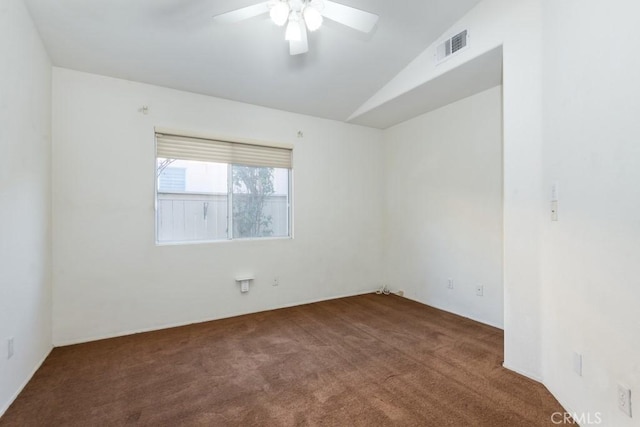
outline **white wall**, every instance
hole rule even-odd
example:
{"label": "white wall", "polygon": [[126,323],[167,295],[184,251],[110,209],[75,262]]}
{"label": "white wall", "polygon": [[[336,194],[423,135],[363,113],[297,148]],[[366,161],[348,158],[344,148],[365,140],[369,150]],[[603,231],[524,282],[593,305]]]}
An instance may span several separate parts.
{"label": "white wall", "polygon": [[[504,209],[503,213],[504,229],[504,294],[505,366],[536,379],[541,379],[540,259],[539,240],[543,210],[541,180],[541,83],[541,6],[539,0],[484,0],[454,25],[357,111],[361,113],[377,106],[436,77],[461,64],[498,46],[503,45],[503,73]],[[469,47],[439,66],[435,65],[433,58],[435,46],[442,40],[465,29],[469,30]]]}
{"label": "white wall", "polygon": [[[550,222],[546,202],[542,246],[543,261],[542,278],[543,290],[542,301],[544,382],[567,407],[579,413],[602,412],[603,426],[640,426],[640,186],[640,38],[638,34],[639,3],[635,0],[598,1],[592,0],[544,0],[543,5],[544,67],[544,129],[543,166],[546,201],[550,200],[551,184],[557,181],[559,189],[559,222]],[[632,420],[616,408],[616,388],[618,383],[631,387],[635,413]],[[572,354],[575,350],[583,355],[583,377],[572,372]]]}
{"label": "white wall", "polygon": [[[51,349],[50,223],[50,188],[51,64],[22,0],[1,0],[0,5],[0,401],[0,416],[4,412],[41,362]],[[7,339],[14,336],[14,356],[7,360]]]}
{"label": "white wall", "polygon": [[[54,160],[53,174],[54,280],[54,343],[58,345],[179,324],[200,321],[370,291],[379,286],[382,267],[382,133],[377,130],[126,81],[54,68],[53,116]],[[154,245],[154,126],[294,144],[294,240],[241,241],[186,245],[160,246]],[[249,273],[255,275],[255,283],[249,294],[241,295],[233,277]],[[143,115],[137,110],[143,105],[149,105],[150,115]],[[280,277],[280,286],[272,286],[273,277]],[[304,131],[304,138],[296,138],[298,130]]]}
{"label": "white wall", "polygon": [[[370,290],[377,286],[382,263],[382,202],[378,192],[384,181],[381,133],[373,130],[124,81],[54,69],[54,223],[55,229],[54,294],[55,342],[61,344],[225,316]],[[615,387],[619,381],[637,392],[640,388],[639,325],[637,314],[640,239],[638,175],[639,62],[635,20],[640,6],[635,0],[589,1],[484,0],[442,37],[469,28],[471,40],[469,49],[439,67],[433,67],[431,46],[362,108],[372,108],[499,44],[504,48],[504,242],[505,365],[537,378],[541,378],[567,408],[579,412],[602,412],[607,426],[639,425],[616,410]],[[0,7],[0,66],[1,215],[3,284],[0,288],[0,350],[7,335],[16,336],[16,356],[9,361],[0,356],[0,409],[9,401],[49,349],[48,226],[48,61],[21,1],[4,1]],[[296,143],[295,210],[296,239],[157,247],[153,244],[153,125]],[[560,184],[560,222],[548,222],[548,193],[552,181]],[[249,295],[241,296],[232,281],[236,273],[255,272],[258,281]],[[418,285],[423,269],[402,277],[405,283],[414,279],[416,298],[432,297],[428,287]],[[573,350],[584,354],[583,377],[570,372]],[[339,206],[330,215],[319,217],[319,204]],[[417,126],[425,117],[391,130],[387,135]],[[143,103],[152,107],[147,117],[136,111]],[[270,287],[272,277],[280,276],[281,287]],[[305,139],[294,138],[299,128],[305,132]],[[390,271],[390,280],[403,273]],[[545,69],[542,75],[542,38]]]}
{"label": "white wall", "polygon": [[[385,131],[387,239],[385,247],[386,277],[393,289],[402,289],[408,297],[430,305],[499,327],[503,327],[502,232],[502,87],[496,87],[393,127]],[[476,296],[476,287],[479,283],[484,286],[484,297]],[[454,289],[447,289],[449,277],[454,281]]]}
{"label": "white wall", "polygon": [[[635,54],[640,46],[636,23],[640,10],[638,1],[618,0],[613,2],[581,1],[485,0],[451,28],[443,38],[467,27],[471,37],[469,49],[437,68],[432,64],[433,45],[360,109],[360,113],[395,97],[498,44],[504,44],[504,192],[505,366],[542,380],[566,408],[592,420],[599,412],[604,425],[619,426],[638,425],[637,394],[640,387],[640,322],[637,315],[640,298],[638,255],[640,251],[640,186],[640,149],[638,144],[640,108],[640,58]],[[636,417],[630,420],[616,408],[616,385],[620,383],[632,389],[636,406]],[[559,223],[549,221],[550,188],[553,182],[559,182]],[[583,377],[572,373],[572,352],[584,355]]]}

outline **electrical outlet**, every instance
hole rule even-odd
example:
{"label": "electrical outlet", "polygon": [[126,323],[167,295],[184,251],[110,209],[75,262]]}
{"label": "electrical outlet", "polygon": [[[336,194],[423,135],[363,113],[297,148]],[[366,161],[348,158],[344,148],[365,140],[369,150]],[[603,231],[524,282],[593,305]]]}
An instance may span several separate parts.
{"label": "electrical outlet", "polygon": [[273,284],[271,285],[275,286],[279,286],[279,278],[277,277],[275,277],[273,281]]}
{"label": "electrical outlet", "polygon": [[582,356],[580,353],[574,352],[573,355],[573,369],[576,374],[580,376],[582,376]]}
{"label": "electrical outlet", "polygon": [[453,289],[454,287],[453,279],[449,277],[447,287],[449,289]]}
{"label": "electrical outlet", "polygon": [[631,390],[619,384],[617,393],[618,397],[618,405],[619,409],[627,415],[627,416],[632,417],[631,406]]}
{"label": "electrical outlet", "polygon": [[7,342],[7,359],[9,359],[13,357],[14,353],[14,338],[12,337],[10,337]]}
{"label": "electrical outlet", "polygon": [[477,285],[476,288],[476,295],[479,296],[483,296],[483,290],[484,292],[483,285]]}

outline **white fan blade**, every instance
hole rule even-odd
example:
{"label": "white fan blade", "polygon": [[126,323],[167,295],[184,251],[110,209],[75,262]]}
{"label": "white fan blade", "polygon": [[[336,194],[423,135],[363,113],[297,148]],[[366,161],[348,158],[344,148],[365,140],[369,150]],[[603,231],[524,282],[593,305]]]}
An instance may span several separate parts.
{"label": "white fan blade", "polygon": [[324,0],[324,10],[322,11],[322,15],[327,18],[344,25],[366,33],[370,32],[378,21],[378,15],[344,5],[328,0]]}
{"label": "white fan blade", "polygon": [[227,24],[231,24],[257,16],[261,14],[269,12],[268,1],[257,4],[225,13],[212,17],[217,22]]}
{"label": "white fan blade", "polygon": [[301,33],[301,39],[298,41],[290,41],[290,55],[295,55],[302,54],[308,52],[308,42],[307,31],[306,26],[303,19],[299,21]]}

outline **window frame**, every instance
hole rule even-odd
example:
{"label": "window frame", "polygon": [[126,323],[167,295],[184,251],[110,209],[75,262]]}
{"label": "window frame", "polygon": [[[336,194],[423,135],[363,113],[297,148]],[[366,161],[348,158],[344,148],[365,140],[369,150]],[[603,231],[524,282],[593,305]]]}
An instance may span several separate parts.
{"label": "window frame", "polygon": [[[243,237],[233,237],[233,183],[232,176],[234,163],[225,163],[227,168],[227,238],[208,240],[190,240],[162,241],[158,240],[159,234],[158,207],[159,181],[160,177],[157,172],[157,162],[158,158],[156,134],[163,133],[188,137],[217,140],[233,143],[259,145],[268,147],[285,148],[290,150],[293,158],[293,146],[252,140],[197,134],[189,132],[170,130],[155,128],[153,136],[154,146],[153,167],[154,175],[154,240],[156,246],[192,245],[211,244],[230,242],[259,242],[279,240],[293,240],[294,236],[293,179],[293,161],[290,168],[278,168],[287,170],[287,220],[287,236]],[[255,167],[269,167],[267,166],[251,166]]]}

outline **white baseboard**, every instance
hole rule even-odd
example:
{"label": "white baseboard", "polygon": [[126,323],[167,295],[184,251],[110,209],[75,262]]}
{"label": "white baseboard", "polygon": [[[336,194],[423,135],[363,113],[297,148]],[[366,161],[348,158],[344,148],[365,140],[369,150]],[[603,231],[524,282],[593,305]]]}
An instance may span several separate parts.
{"label": "white baseboard", "polygon": [[239,316],[292,307],[343,298],[374,293],[375,289],[363,291],[341,295],[314,299],[280,305],[254,311],[242,311],[226,315],[189,321],[166,324],[108,334],[81,338],[54,342],[54,347],[60,347],[84,343],[118,337],[178,327],[235,317]]}
{"label": "white baseboard", "polygon": [[575,412],[570,406],[566,405],[564,399],[559,398],[557,394],[555,394],[543,381],[543,384],[550,394],[558,401],[560,405],[564,408],[565,412],[572,414],[575,414]]}
{"label": "white baseboard", "polygon": [[465,313],[461,313],[432,303],[409,297],[405,294],[403,297],[427,306],[431,307],[454,314],[458,316],[462,317],[490,326],[494,327],[501,330],[504,330],[504,327],[495,323],[474,317]]}
{"label": "white baseboard", "polygon": [[503,362],[503,366],[504,368],[519,374],[528,378],[544,385],[544,383],[542,379],[539,375],[536,375],[526,371],[512,367],[507,364]]}
{"label": "white baseboard", "polygon": [[[481,323],[494,327],[498,329],[504,330],[503,326],[494,324],[491,322],[475,318],[466,314],[459,313],[433,304],[427,303],[417,299],[405,296],[404,297],[413,301],[444,311]],[[517,373],[544,385],[542,378],[538,375],[537,375],[512,367],[505,363],[502,364],[504,368]]]}
{"label": "white baseboard", "polygon": [[9,400],[0,410],[0,416],[1,418],[25,387],[32,378],[37,371],[42,365],[51,352],[53,348],[52,346],[40,361],[35,367],[30,374],[21,385],[18,389],[12,396]]}

